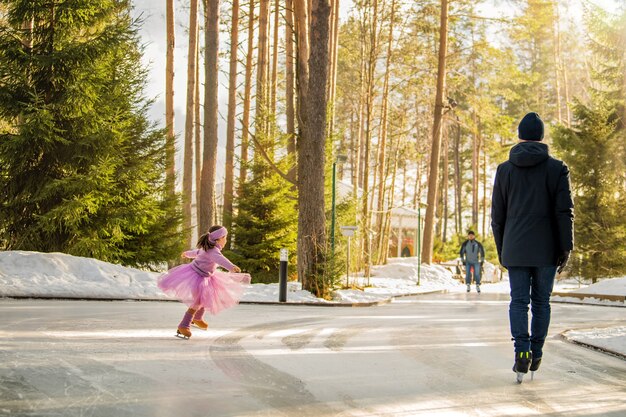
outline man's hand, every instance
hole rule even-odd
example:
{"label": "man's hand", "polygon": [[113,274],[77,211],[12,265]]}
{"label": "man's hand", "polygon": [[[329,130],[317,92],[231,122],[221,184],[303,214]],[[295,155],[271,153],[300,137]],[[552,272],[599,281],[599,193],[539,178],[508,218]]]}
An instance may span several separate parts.
{"label": "man's hand", "polygon": [[562,251],[559,255],[557,259],[557,273],[560,273],[559,274],[564,270],[567,265],[570,255],[570,251]]}

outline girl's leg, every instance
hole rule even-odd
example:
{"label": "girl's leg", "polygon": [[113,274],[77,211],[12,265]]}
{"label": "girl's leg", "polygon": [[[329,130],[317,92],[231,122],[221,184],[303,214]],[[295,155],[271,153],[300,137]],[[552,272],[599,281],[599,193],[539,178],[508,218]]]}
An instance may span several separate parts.
{"label": "girl's leg", "polygon": [[178,326],[177,333],[187,338],[191,337],[190,324],[195,314],[196,310],[190,307],[185,313],[182,320]]}
{"label": "girl's leg", "polygon": [[196,311],[193,317],[192,324],[201,329],[205,330],[208,328],[208,324],[203,320],[203,316],[205,311],[204,307],[199,307]]}

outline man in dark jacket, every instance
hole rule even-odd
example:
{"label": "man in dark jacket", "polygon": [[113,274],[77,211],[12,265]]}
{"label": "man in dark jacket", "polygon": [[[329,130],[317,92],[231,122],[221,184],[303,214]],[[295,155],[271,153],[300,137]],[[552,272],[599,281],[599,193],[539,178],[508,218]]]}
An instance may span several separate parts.
{"label": "man in dark jacket", "polygon": [[467,292],[470,292],[472,275],[471,274],[472,270],[473,270],[477,293],[480,293],[480,288],[482,268],[485,258],[485,252],[482,244],[476,240],[474,232],[470,230],[468,233],[468,239],[461,245],[460,256],[462,262],[466,270],[466,276],[465,280],[467,287]]}
{"label": "man in dark jacket", "polygon": [[[515,364],[513,369],[518,375],[518,383],[529,369],[534,373],[540,365],[550,320],[550,298],[556,273],[561,272],[568,262],[570,252],[573,248],[573,203],[570,190],[569,171],[565,164],[549,155],[547,145],[540,143],[544,135],[544,124],[537,113],[528,113],[519,124],[518,130],[520,142],[510,150],[509,160],[498,165],[492,197],[492,228],[500,262],[508,270],[511,290],[511,298],[509,312],[510,326],[515,348]],[[529,336],[528,321],[528,306],[530,302],[532,318]]]}

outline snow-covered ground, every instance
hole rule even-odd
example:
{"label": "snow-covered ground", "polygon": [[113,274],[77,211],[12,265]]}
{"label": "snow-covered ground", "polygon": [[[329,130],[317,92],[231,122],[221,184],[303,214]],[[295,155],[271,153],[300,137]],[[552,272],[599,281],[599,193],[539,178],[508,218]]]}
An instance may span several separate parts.
{"label": "snow-covered ground", "polygon": [[[45,253],[18,251],[0,252],[0,297],[33,297],[56,298],[170,300],[155,286],[159,273],[140,270],[104,262],[95,259],[78,257],[60,253]],[[421,265],[418,272],[417,258],[393,258],[385,265],[372,267],[371,275],[368,279],[359,274],[349,277],[351,289],[335,290],[333,302],[317,298],[307,291],[302,290],[298,282],[288,282],[287,301],[293,303],[318,303],[322,304],[337,303],[373,303],[389,301],[392,297],[438,291],[465,292],[465,285],[454,279],[450,271],[440,265]],[[603,329],[578,329],[567,333],[566,337],[584,344],[594,345],[626,356],[626,328],[607,328]],[[593,285],[581,285],[577,280],[557,281],[555,292],[568,292],[589,294],[626,296],[626,277],[605,280]],[[254,284],[247,287],[242,302],[278,302],[278,284]],[[499,282],[495,266],[488,263],[485,267],[485,280],[481,287],[483,292],[508,294],[509,287],[506,275]],[[624,301],[607,301],[589,297],[582,299],[561,296],[554,297],[555,301],[624,306]]]}

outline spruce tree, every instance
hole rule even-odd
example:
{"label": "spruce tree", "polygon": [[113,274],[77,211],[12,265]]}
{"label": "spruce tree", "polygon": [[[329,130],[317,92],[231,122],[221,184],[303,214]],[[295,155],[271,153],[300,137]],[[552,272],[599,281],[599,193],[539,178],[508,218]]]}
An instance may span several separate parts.
{"label": "spruce tree", "polygon": [[626,14],[622,13],[621,17],[610,16],[596,7],[588,10],[587,23],[591,37],[589,45],[596,59],[596,65],[591,74],[594,82],[590,103],[578,102],[574,108],[575,124],[571,129],[560,127],[554,136],[554,143],[559,153],[570,168],[573,192],[575,199],[575,255],[572,264],[573,272],[594,281],[599,278],[619,276],[626,273],[626,219],[623,214],[623,203],[626,192],[626,181],[624,177],[626,170],[624,91],[623,77],[625,66],[625,35],[622,29]]}
{"label": "spruce tree", "polygon": [[105,0],[96,2],[1,0],[8,7],[7,24],[0,31],[0,117],[9,124],[0,131],[0,190],[0,234],[7,250],[56,251],[130,265],[145,265],[174,258],[181,248],[178,228],[180,221],[177,197],[168,197],[164,191],[165,135],[147,120],[147,109],[151,103],[143,94],[146,71],[141,65],[141,53],[136,22],[129,16],[130,2],[122,0]]}
{"label": "spruce tree", "polygon": [[[284,248],[288,249],[290,260],[295,260],[296,256],[297,222],[297,215],[295,210],[296,202],[293,189],[276,173],[263,163],[256,163],[252,168],[252,178],[241,186],[237,202],[237,212],[233,220],[232,233],[234,235],[231,243],[232,251],[227,252],[227,256],[243,270],[250,273],[254,282],[260,282],[269,283],[278,281],[279,273],[280,249]],[[295,272],[295,263],[291,263],[291,271]]]}

